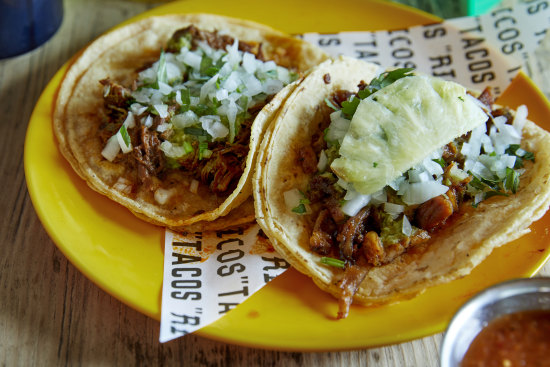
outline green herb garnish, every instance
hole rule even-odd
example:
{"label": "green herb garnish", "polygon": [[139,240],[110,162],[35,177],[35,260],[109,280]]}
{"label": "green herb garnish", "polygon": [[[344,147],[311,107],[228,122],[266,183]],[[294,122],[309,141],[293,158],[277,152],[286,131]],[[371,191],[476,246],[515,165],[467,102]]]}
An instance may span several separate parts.
{"label": "green herb garnish", "polygon": [[431,160],[437,163],[444,169],[446,167],[446,163],[444,159],[442,158],[438,158],[440,159],[433,159]]}
{"label": "green herb garnish", "polygon": [[208,133],[203,129],[199,127],[194,127],[190,126],[192,127],[186,127],[183,129],[185,134],[196,136],[207,136]]}
{"label": "green herb garnish", "polygon": [[342,112],[346,118],[351,119],[355,112],[359,104],[360,100],[364,99],[374,93],[391,84],[397,80],[411,75],[413,68],[401,68],[386,72],[381,74],[370,82],[368,86],[358,92],[358,99],[354,95],[350,100],[342,102]]}
{"label": "green herb garnish", "polygon": [[188,154],[194,151],[194,150],[192,146],[188,141],[184,141],[183,143],[183,147],[185,154]]}
{"label": "green herb garnish", "polygon": [[335,258],[327,257],[322,257],[321,259],[321,263],[327,265],[343,269],[345,266],[345,262],[341,260]]}
{"label": "green herb garnish", "polygon": [[208,152],[212,153],[208,150],[208,143],[206,142],[200,142],[199,145],[199,160],[202,160],[203,158],[207,158],[207,156],[209,156]]}
{"label": "green herb garnish", "polygon": [[307,212],[307,210],[304,203],[300,203],[299,205],[293,208],[292,207],[292,212],[299,214],[303,214]]}
{"label": "green herb garnish", "polygon": [[325,98],[324,100],[327,106],[334,110],[335,111],[341,110],[328,98]]}
{"label": "green herb garnish", "polygon": [[514,170],[510,168],[506,168],[506,175],[504,179],[504,188],[508,191],[510,191],[515,194],[516,193],[519,186],[519,173]]}
{"label": "green herb garnish", "polygon": [[[523,161],[526,160],[534,161],[535,157],[534,153],[528,151],[524,151],[520,148],[520,144],[511,144],[505,151],[505,153],[509,155],[516,156],[516,161],[514,165],[515,170],[516,169],[524,167],[523,166]],[[518,150],[521,150],[520,149],[523,151],[521,155],[518,155]]]}
{"label": "green herb garnish", "polygon": [[166,62],[166,60],[165,51],[161,49],[160,58],[159,58],[157,74],[157,86],[156,84],[157,90],[159,87],[159,83],[161,82],[167,84]]}
{"label": "green herb garnish", "polygon": [[131,143],[131,140],[126,127],[127,126],[123,125],[120,128],[120,133],[123,140],[126,146],[126,147],[130,147]]}

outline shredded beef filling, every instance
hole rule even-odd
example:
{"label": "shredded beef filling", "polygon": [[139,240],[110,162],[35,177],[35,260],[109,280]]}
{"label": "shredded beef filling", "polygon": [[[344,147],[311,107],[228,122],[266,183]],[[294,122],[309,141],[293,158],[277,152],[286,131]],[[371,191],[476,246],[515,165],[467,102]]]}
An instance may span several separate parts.
{"label": "shredded beef filling", "polygon": [[[154,177],[161,179],[169,170],[176,169],[184,171],[192,177],[208,187],[215,194],[223,195],[235,188],[244,170],[246,158],[249,150],[249,142],[252,122],[263,105],[258,105],[249,110],[250,118],[243,123],[232,144],[218,141],[208,143],[208,149],[213,152],[208,159],[199,159],[198,141],[192,143],[194,150],[177,161],[177,167],[169,163],[160,148],[160,143],[170,137],[163,133],[157,132],[156,127],[166,120],[158,116],[154,117],[152,126],[148,128],[144,126],[128,130],[134,148],[131,154],[117,155],[116,162],[126,161],[127,167],[133,167],[136,173],[133,178],[127,177],[135,185],[140,185],[151,191],[156,189]],[[104,88],[104,105],[106,113],[106,118],[99,131],[99,136],[103,144],[113,135],[117,132],[126,118],[131,100],[131,91],[136,88],[135,83],[131,88],[125,87],[107,78],[100,81]],[[193,50],[200,41],[207,42],[210,47],[217,49],[222,49],[234,43],[234,38],[214,32],[203,31],[193,26],[175,31],[167,46],[167,52],[179,52],[181,39],[189,41]],[[244,52],[253,53],[259,59],[263,60],[261,44],[239,41],[239,49]],[[169,106],[169,112],[174,112],[177,106]]]}
{"label": "shredded beef filling", "polygon": [[[215,49],[224,49],[228,46],[233,44],[235,40],[234,38],[228,35],[224,35],[220,34],[216,31],[205,31],[199,29],[193,25],[187,27],[176,31],[167,45],[167,52],[179,52],[180,48],[180,40],[184,39],[191,43],[191,50],[195,50],[200,42],[206,42],[211,47]],[[239,45],[238,46],[240,51],[247,52],[254,54],[257,59],[264,60],[262,53],[262,47],[261,43],[256,43],[239,41]]]}

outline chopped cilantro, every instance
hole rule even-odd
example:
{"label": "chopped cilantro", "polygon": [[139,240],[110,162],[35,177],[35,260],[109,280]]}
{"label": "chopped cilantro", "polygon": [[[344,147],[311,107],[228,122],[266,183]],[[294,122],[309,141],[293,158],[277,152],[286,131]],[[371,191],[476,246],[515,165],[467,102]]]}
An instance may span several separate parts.
{"label": "chopped cilantro", "polygon": [[131,143],[131,140],[125,125],[122,125],[120,128],[120,133],[122,138],[124,142],[127,147],[130,147]]}
{"label": "chopped cilantro", "polygon": [[504,181],[504,186],[506,190],[510,191],[515,194],[516,193],[519,186],[519,173],[510,168],[506,168],[506,175]]}
{"label": "chopped cilantro", "polygon": [[365,89],[360,90],[357,94],[359,98],[353,96],[350,100],[342,102],[342,112],[346,118],[351,119],[355,112],[359,104],[360,100],[364,99],[383,88],[404,77],[412,75],[413,68],[401,68],[380,74],[377,78],[373,79]]}
{"label": "chopped cilantro", "polygon": [[304,203],[300,203],[300,204],[292,209],[292,212],[299,214],[303,214],[306,213],[307,210]]}
{"label": "chopped cilantro", "polygon": [[[534,153],[527,151],[525,151],[521,149],[519,144],[512,144],[506,149],[505,154],[516,156],[516,161],[514,167],[515,169],[522,168],[523,166],[523,161],[526,160],[534,161],[535,157]],[[518,150],[522,152],[522,155],[518,154]]]}
{"label": "chopped cilantro", "polygon": [[211,152],[208,149],[208,143],[203,141],[204,142],[199,142],[199,160],[201,160],[210,156]]}
{"label": "chopped cilantro", "polygon": [[324,100],[327,106],[334,110],[335,111],[341,110],[330,100],[331,99],[325,98]]}
{"label": "chopped cilantro", "polygon": [[444,159],[442,158],[438,158],[440,159],[433,159],[431,160],[437,163],[444,169],[446,167],[446,163]]}
{"label": "chopped cilantro", "polygon": [[321,259],[321,263],[327,265],[343,269],[345,266],[345,262],[341,260],[335,258],[327,257],[322,257]]}
{"label": "chopped cilantro", "polygon": [[207,131],[199,127],[186,127],[183,129],[185,134],[196,136],[207,136]]}
{"label": "chopped cilantro", "polygon": [[183,143],[183,147],[186,155],[194,151],[193,147],[192,146],[188,141],[184,141]]}

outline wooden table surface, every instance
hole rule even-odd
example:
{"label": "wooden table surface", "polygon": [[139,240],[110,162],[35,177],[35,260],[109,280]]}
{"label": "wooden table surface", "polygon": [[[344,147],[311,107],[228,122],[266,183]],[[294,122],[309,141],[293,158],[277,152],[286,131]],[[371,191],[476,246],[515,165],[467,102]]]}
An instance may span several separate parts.
{"label": "wooden table surface", "polygon": [[[4,192],[0,198],[0,366],[111,365],[132,366],[181,365],[215,366],[220,365],[243,366],[437,366],[439,362],[439,350],[442,334],[396,345],[354,351],[315,353],[283,352],[256,349],[227,344],[192,335],[164,344],[159,343],[159,323],[141,314],[107,294],[85,277],[62,255],[43,228],[35,212],[28,194],[24,176],[23,157],[24,140],[28,121],[41,92],[55,72],[75,53],[93,38],[122,21],[156,5],[142,1],[102,0],[66,0],[64,21],[60,30],[46,45],[25,55],[0,61],[0,170]],[[550,275],[548,263],[540,274]]]}

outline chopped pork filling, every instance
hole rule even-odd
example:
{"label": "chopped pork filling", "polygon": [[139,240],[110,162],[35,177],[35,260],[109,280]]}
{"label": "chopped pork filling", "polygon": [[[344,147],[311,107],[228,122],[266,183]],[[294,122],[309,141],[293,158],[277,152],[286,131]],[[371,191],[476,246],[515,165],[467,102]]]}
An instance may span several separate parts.
{"label": "chopped pork filling", "polygon": [[[412,218],[411,222],[413,230],[410,235],[403,234],[399,225],[382,208],[375,205],[368,205],[362,209],[353,217],[346,216],[340,208],[344,195],[343,190],[336,184],[337,178],[329,172],[317,173],[317,158],[321,150],[327,148],[326,142],[320,144],[319,136],[313,136],[311,145],[299,150],[298,159],[304,172],[311,174],[307,194],[310,204],[319,208],[310,238],[310,249],[318,254],[339,259],[345,262],[345,268],[339,284],[341,291],[338,318],[346,317],[354,295],[371,267],[377,267],[390,263],[413,247],[428,241],[433,233],[445,225],[467,197],[466,187],[473,177],[469,176],[457,182],[449,176],[452,165],[462,165],[463,159],[455,141],[444,147],[442,157],[446,166],[443,180],[451,183],[448,190],[445,194],[435,197],[419,205],[406,206],[407,217]],[[343,103],[352,93],[338,90],[333,96],[331,102],[341,108]],[[484,104],[491,108],[494,99],[487,88],[478,98]],[[509,111],[503,109],[492,111],[493,116],[504,115],[510,117]],[[387,188],[390,197],[394,198],[396,203],[403,204],[392,189]],[[324,131],[329,122],[323,120],[320,124],[320,131]],[[467,136],[458,139],[458,143],[465,140]],[[359,84],[360,90],[366,84]]]}

